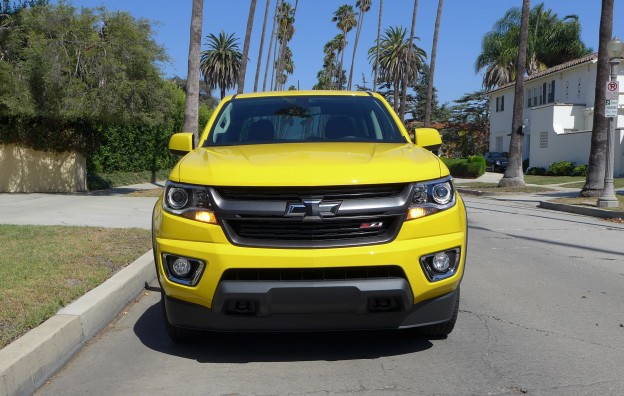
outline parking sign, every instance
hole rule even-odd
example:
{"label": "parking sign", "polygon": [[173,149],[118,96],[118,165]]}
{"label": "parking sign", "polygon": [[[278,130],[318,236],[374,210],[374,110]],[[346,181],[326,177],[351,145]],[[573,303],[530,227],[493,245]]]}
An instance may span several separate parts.
{"label": "parking sign", "polygon": [[605,109],[605,117],[617,117],[619,97],[619,81],[609,81],[606,85],[606,93],[605,98],[606,96]]}

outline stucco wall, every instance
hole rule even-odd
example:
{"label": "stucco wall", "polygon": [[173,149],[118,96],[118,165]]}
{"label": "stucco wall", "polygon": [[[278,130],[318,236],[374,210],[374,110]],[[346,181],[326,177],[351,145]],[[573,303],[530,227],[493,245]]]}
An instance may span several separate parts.
{"label": "stucco wall", "polygon": [[81,154],[68,152],[62,153],[43,152],[13,145],[0,145],[0,192],[17,192],[21,193],[34,192],[67,192],[86,191],[86,159]]}

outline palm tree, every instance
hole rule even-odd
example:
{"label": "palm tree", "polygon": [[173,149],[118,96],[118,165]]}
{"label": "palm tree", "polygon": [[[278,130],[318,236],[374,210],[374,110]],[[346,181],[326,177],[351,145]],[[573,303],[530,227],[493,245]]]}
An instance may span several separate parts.
{"label": "palm tree", "polygon": [[441,15],[443,4],[443,0],[439,0],[436,19],[433,40],[430,64],[428,83],[428,87],[427,100],[426,104],[425,113],[424,126],[429,128],[431,117],[431,106],[433,94],[433,87],[435,66],[437,54],[437,47],[439,30]]}
{"label": "palm tree", "polygon": [[[404,123],[405,119],[405,110],[407,99],[407,84],[404,84],[402,88],[401,95],[401,104],[399,113],[399,117]],[[413,43],[415,32],[416,18],[417,16],[418,0],[414,0],[413,14],[412,19],[412,23],[410,33],[410,37],[409,42]],[[407,58],[411,57],[411,46],[408,46]]]}
{"label": "palm tree", "polygon": [[377,82],[379,63],[378,65],[379,57],[380,42],[381,32],[382,15],[383,5],[383,0],[380,0],[380,5],[378,23],[378,28],[376,44],[375,63],[374,68],[374,72],[373,91],[376,92],[377,90]]}
{"label": "palm tree", "polygon": [[238,83],[238,94],[243,93],[246,74],[246,70],[248,59],[249,49],[251,36],[253,25],[254,18],[256,5],[256,0],[251,0],[250,9],[249,11],[247,25],[245,39],[243,49],[243,53],[241,65],[239,74]]}
{"label": "palm tree", "polygon": [[[346,39],[347,33],[353,29],[357,25],[356,14],[352,5],[341,5],[338,9],[334,14],[332,21],[336,22],[338,29],[342,31],[344,43],[342,48],[346,48]],[[342,73],[344,61],[344,49],[341,53],[341,57],[339,67],[339,80],[338,89],[342,89]]]}
{"label": "palm tree", "polygon": [[285,50],[289,41],[291,40],[294,34],[294,18],[299,0],[297,0],[294,11],[290,3],[282,2],[278,11],[278,21],[277,40],[279,43],[279,49],[277,52],[277,57],[274,63],[275,65],[274,70],[275,84],[273,87],[274,90],[280,90],[280,85],[278,82],[278,76],[284,72],[284,62]]}
{"label": "palm tree", "polygon": [[261,66],[265,36],[266,28],[268,17],[269,12],[270,0],[267,0],[266,3],[264,19],[261,37],[259,50],[255,76],[254,85],[254,92],[257,92],[258,88],[258,84]]}
{"label": "palm tree", "polygon": [[200,59],[202,28],[203,0],[193,0],[190,33],[190,38],[188,64],[186,97],[183,130],[194,133],[194,142],[197,143],[198,139],[198,125],[199,103]]}
{"label": "palm tree", "polygon": [[200,62],[202,74],[207,85],[212,89],[220,89],[221,100],[225,97],[226,90],[236,87],[240,71],[242,58],[242,54],[239,49],[238,40],[233,34],[228,35],[223,30],[218,37],[213,34],[208,35],[207,50],[202,51]]}
{"label": "palm tree", "polygon": [[516,66],[516,76],[512,123],[511,139],[509,153],[509,161],[503,177],[499,183],[499,187],[514,186],[525,186],[522,164],[522,148],[523,138],[522,123],[524,96],[524,77],[527,61],[528,34],[529,26],[530,0],[523,0],[519,37]]}
{"label": "palm tree", "polygon": [[419,72],[422,68],[426,57],[426,52],[411,42],[410,59],[407,55],[409,46],[410,45],[406,37],[407,31],[405,28],[397,26],[386,29],[384,36],[380,39],[380,48],[378,57],[376,47],[369,48],[369,62],[373,63],[378,65],[379,77],[379,82],[388,87],[393,87],[394,91],[393,109],[398,113],[399,107],[399,94],[402,84],[412,85],[416,80]]}
{"label": "palm tree", "polygon": [[[263,91],[266,91],[266,86],[270,65],[271,55],[274,39],[276,35],[276,31],[275,33],[277,23],[278,11],[279,7],[283,0],[278,0],[275,7],[273,19],[273,25],[272,30],[269,47],[267,54],[267,58],[266,62],[264,78],[263,83]],[[273,73],[270,74],[273,75]],[[277,48],[277,43],[276,46]]]}
{"label": "palm tree", "polygon": [[[531,10],[529,20],[527,67],[526,73],[530,75],[545,69],[586,55],[592,52],[582,42],[580,38],[580,26],[577,15],[569,15],[561,19],[550,10],[545,10],[543,4],[539,4]],[[484,70],[483,85],[487,90],[510,82],[516,78],[514,67],[514,63],[517,56],[518,46],[517,47],[521,13],[518,8],[510,8],[503,17],[495,23],[493,30],[485,35],[482,41],[482,51],[475,63],[475,68],[477,72]]]}
{"label": "palm tree", "polygon": [[372,0],[357,0],[356,6],[359,10],[356,31],[356,35],[355,39],[353,52],[351,65],[350,69],[348,82],[347,89],[350,90],[352,89],[352,80],[355,58],[358,45],[364,17],[364,14],[369,11],[371,6]]}
{"label": "palm tree", "polygon": [[[604,106],[594,105],[593,126],[589,162],[585,184],[580,193],[581,196],[599,196],[604,188],[604,183],[606,156],[606,144],[608,129],[608,124],[605,114],[605,110]],[[599,42],[597,72],[594,103],[598,104],[605,103],[605,90],[606,84],[609,78],[609,66],[607,48],[607,44],[611,38],[612,34],[614,0],[602,0],[602,4],[599,33]]]}

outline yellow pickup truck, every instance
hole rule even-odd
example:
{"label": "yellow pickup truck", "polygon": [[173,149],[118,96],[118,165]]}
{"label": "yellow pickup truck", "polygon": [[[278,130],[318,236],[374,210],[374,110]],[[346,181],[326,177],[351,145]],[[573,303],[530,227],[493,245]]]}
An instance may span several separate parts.
{"label": "yellow pickup truck", "polygon": [[204,333],[197,330],[230,331],[313,331],[406,328],[418,328],[418,334],[431,337],[445,337],[453,330],[458,314],[460,287],[465,263],[467,229],[465,207],[444,164],[435,154],[442,140],[435,129],[416,129],[413,141],[387,102],[377,93],[334,91],[292,91],[228,96],[219,104],[194,148],[192,133],[173,134],[168,149],[182,157],[173,169],[153,212],[153,244],[157,276],[162,289],[162,304],[168,335],[175,341],[185,341]]}

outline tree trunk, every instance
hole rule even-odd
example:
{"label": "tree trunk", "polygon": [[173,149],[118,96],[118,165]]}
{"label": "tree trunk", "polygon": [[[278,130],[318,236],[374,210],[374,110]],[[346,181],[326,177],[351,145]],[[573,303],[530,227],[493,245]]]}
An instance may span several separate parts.
{"label": "tree trunk", "polygon": [[238,94],[242,94],[244,92],[244,88],[249,51],[251,35],[253,26],[256,4],[257,0],[251,0],[250,8],[248,16],[247,27],[246,32],[240,69],[238,83]]}
{"label": "tree trunk", "polygon": [[383,4],[383,0],[380,0],[380,5],[378,23],[377,41],[376,50],[375,64],[374,75],[373,88],[373,92],[377,92],[377,82],[379,62],[379,56],[380,38],[381,30],[382,16]]}
{"label": "tree trunk", "polygon": [[[406,59],[406,70],[409,71],[410,70],[409,66],[411,62],[412,43],[413,43],[415,32],[416,19],[417,15],[418,0],[414,0],[414,4],[412,22],[410,34],[410,38],[408,43],[408,47]],[[402,87],[401,94],[401,101],[399,118],[405,123],[405,113],[407,93],[408,79],[406,74],[404,83]]]}
{"label": "tree trunk", "polygon": [[430,69],[429,73],[428,84],[428,88],[426,102],[424,125],[425,127],[429,127],[431,118],[432,105],[435,67],[437,52],[437,47],[439,31],[440,22],[443,4],[443,0],[439,0],[436,19],[434,33],[431,55]]}
{"label": "tree trunk", "polygon": [[258,88],[258,84],[261,67],[261,65],[263,50],[266,28],[268,17],[269,12],[270,0],[267,0],[262,31],[259,51],[255,76],[253,92],[257,92]]}
{"label": "tree trunk", "polygon": [[350,68],[348,83],[347,89],[350,90],[352,89],[352,81],[354,65],[356,53],[360,36],[364,15],[364,12],[361,8],[358,23],[356,29],[356,35],[355,39],[353,52],[352,56],[352,60]]}
{"label": "tree trunk", "polygon": [[275,30],[276,26],[277,16],[278,7],[281,1],[279,0],[276,3],[274,14],[272,31],[271,35],[269,48],[267,54],[267,58],[263,83],[263,91],[266,91],[266,86],[268,75],[270,69],[270,65],[271,53],[272,52],[274,39],[276,35]]}
{"label": "tree trunk", "polygon": [[190,30],[190,37],[188,61],[186,96],[183,131],[188,132],[192,132],[194,136],[194,144],[198,144],[198,120],[200,69],[200,55],[202,31],[203,0],[193,0]]}
{"label": "tree trunk", "polygon": [[343,31],[343,48],[341,52],[341,56],[339,68],[338,73],[338,90],[342,90],[342,74],[343,68],[344,54],[346,50],[346,43],[347,45],[346,36],[346,31]]}
{"label": "tree trunk", "polygon": [[399,85],[399,81],[400,80],[396,79],[393,86],[394,87],[393,98],[394,104],[393,102],[393,106],[394,112],[398,114],[399,108],[399,93],[400,89]]}
{"label": "tree trunk", "polygon": [[610,68],[607,50],[607,43],[610,41],[612,33],[614,0],[602,0],[602,6],[599,33],[599,44],[595,93],[593,123],[590,153],[588,164],[588,169],[585,184],[580,193],[581,196],[600,196],[604,186],[604,182],[606,162],[607,155],[606,150],[607,135],[609,126],[605,113],[604,105],[606,96],[606,84],[609,79],[609,74]]}
{"label": "tree trunk", "polygon": [[529,17],[530,9],[530,0],[523,0],[519,43],[518,48],[518,55],[516,63],[516,77],[512,121],[512,129],[508,164],[503,177],[499,183],[499,187],[512,186],[525,186],[522,164],[522,146],[524,133],[523,132],[522,123],[524,96],[524,78],[526,68]]}

